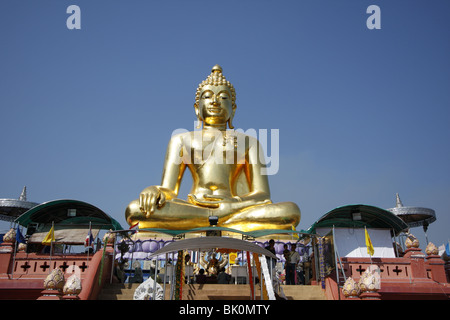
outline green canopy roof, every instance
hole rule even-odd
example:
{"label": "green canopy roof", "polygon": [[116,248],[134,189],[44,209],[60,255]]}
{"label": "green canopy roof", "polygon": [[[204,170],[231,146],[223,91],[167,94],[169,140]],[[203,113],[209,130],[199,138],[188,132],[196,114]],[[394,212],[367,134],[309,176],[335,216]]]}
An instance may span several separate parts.
{"label": "green canopy roof", "polygon": [[393,229],[396,234],[408,229],[408,225],[404,221],[394,214],[386,210],[374,206],[359,204],[354,205],[348,205],[336,208],[330,211],[324,215],[308,228],[307,233],[316,233],[317,228],[335,227],[356,228],[361,228],[365,227],[370,228],[376,228]]}
{"label": "green canopy roof", "polygon": [[202,227],[200,228],[195,228],[187,230],[174,230],[154,228],[147,228],[139,229],[139,231],[146,231],[151,232],[162,233],[167,234],[173,236],[177,236],[182,234],[198,232],[215,231],[226,231],[230,232],[237,233],[254,238],[275,234],[302,234],[308,232],[303,230],[299,231],[295,230],[273,229],[269,229],[250,231],[246,232],[239,230],[230,228],[222,227]]}
{"label": "green canopy roof", "polygon": [[46,202],[32,208],[16,218],[15,222],[27,228],[30,223],[48,224],[52,223],[66,226],[70,225],[79,226],[92,224],[92,226],[101,229],[105,229],[120,230],[124,228],[114,219],[98,208],[88,203],[76,200],[64,199]]}

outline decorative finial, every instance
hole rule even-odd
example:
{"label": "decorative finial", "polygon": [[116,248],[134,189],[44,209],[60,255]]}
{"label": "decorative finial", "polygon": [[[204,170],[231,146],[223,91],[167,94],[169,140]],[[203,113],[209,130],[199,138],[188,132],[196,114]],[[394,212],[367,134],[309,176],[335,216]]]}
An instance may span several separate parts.
{"label": "decorative finial", "polygon": [[419,241],[415,236],[410,233],[407,233],[406,235],[407,237],[405,241],[405,245],[408,249],[411,248],[419,248],[420,243],[419,242]]}
{"label": "decorative finial", "polygon": [[375,270],[370,270],[368,267],[363,274],[362,274],[358,283],[361,293],[366,292],[371,292],[378,291],[380,288],[380,280],[379,273]]}
{"label": "decorative finial", "polygon": [[403,205],[401,201],[398,193],[396,193],[396,206],[397,208],[402,207],[403,207]]}
{"label": "decorative finial", "polygon": [[62,290],[64,286],[65,283],[64,274],[61,270],[62,269],[56,268],[58,269],[55,269],[48,275],[44,281],[44,288],[48,290]]}
{"label": "decorative finial", "polygon": [[23,201],[27,201],[27,196],[26,187],[25,185],[20,196],[18,200]]}
{"label": "decorative finial", "polygon": [[429,242],[425,250],[426,254],[429,255],[437,255],[439,254],[439,250],[433,243]]}
{"label": "decorative finial", "polygon": [[348,277],[344,284],[342,288],[344,296],[347,297],[355,297],[359,296],[360,292],[360,289],[358,283],[354,281],[355,280],[351,277]]}
{"label": "decorative finial", "polygon": [[216,64],[217,65],[213,66],[212,71],[212,73],[222,73],[222,69],[220,65]]}

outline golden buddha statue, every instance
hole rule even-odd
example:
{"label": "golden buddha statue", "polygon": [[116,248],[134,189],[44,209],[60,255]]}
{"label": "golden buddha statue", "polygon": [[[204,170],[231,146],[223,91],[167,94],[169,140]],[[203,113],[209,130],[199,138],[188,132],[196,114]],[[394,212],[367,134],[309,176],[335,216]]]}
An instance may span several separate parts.
{"label": "golden buddha statue", "polygon": [[[198,130],[182,132],[171,136],[167,149],[161,185],[147,187],[140,194],[139,199],[132,201],[128,206],[125,213],[127,224],[134,225],[139,222],[139,228],[161,228],[175,230],[186,230],[210,225],[209,216],[219,217],[217,225],[245,231],[264,229],[283,229],[290,230],[299,223],[301,214],[297,205],[291,202],[271,203],[268,178],[264,173],[265,162],[261,146],[256,138],[234,130],[232,122],[236,109],[236,96],[234,86],[222,75],[222,68],[216,64],[209,76],[199,85],[196,94],[194,107],[198,122],[204,126]],[[192,173],[193,184],[187,200],[178,199],[179,188],[186,168]]]}

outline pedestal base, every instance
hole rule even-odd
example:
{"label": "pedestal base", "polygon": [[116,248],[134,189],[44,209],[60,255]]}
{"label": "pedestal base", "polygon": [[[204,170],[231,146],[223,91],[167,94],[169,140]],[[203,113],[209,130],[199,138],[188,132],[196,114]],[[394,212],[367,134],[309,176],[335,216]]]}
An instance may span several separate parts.
{"label": "pedestal base", "polygon": [[43,290],[41,293],[41,297],[40,297],[36,300],[61,300],[62,298],[62,294],[60,291],[56,290]]}
{"label": "pedestal base", "polygon": [[358,296],[349,296],[344,298],[347,300],[360,300],[360,297]]}
{"label": "pedestal base", "polygon": [[81,299],[77,296],[79,295],[66,295],[62,296],[62,299],[65,300],[79,300]]}
{"label": "pedestal base", "polygon": [[360,294],[359,298],[362,300],[381,300],[381,296],[378,292],[374,291],[368,291]]}
{"label": "pedestal base", "polygon": [[404,259],[405,258],[412,258],[416,257],[421,258],[425,258],[425,255],[420,248],[410,248],[405,251]]}
{"label": "pedestal base", "polygon": [[445,261],[438,255],[430,255],[426,257],[428,268],[429,268],[431,272],[431,276],[434,281],[441,283],[445,283],[447,282],[447,278],[445,268]]}

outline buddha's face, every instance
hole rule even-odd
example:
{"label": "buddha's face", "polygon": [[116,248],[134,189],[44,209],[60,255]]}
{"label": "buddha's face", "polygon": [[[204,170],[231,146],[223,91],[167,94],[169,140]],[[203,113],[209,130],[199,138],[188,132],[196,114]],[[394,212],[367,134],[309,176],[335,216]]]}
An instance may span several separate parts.
{"label": "buddha's face", "polygon": [[196,114],[204,121],[206,125],[224,125],[234,114],[235,109],[232,102],[232,95],[228,86],[224,85],[215,86],[211,85],[206,85],[201,90],[198,106],[196,106]]}

